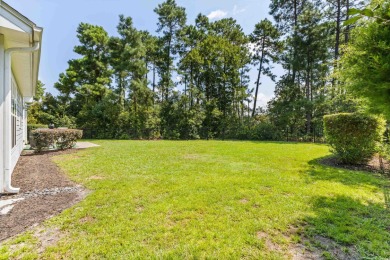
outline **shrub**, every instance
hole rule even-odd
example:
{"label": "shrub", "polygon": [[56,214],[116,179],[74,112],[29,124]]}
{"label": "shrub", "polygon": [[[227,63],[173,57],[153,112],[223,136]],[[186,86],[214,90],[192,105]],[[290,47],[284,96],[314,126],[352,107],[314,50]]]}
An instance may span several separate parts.
{"label": "shrub", "polygon": [[35,145],[31,147],[38,152],[47,149],[51,148],[67,149],[71,148],[75,145],[76,141],[82,137],[82,130],[70,129],[38,129],[32,131],[32,136],[34,140]]}
{"label": "shrub", "polygon": [[364,163],[371,159],[374,154],[378,151],[378,146],[383,136],[385,128],[385,121],[383,118],[359,113],[339,113],[341,114],[328,115],[324,117],[324,128],[327,141],[330,145],[332,147],[333,153],[337,154],[343,163],[354,164]]}
{"label": "shrub", "polygon": [[42,124],[28,124],[27,127],[27,137],[30,138],[30,135],[31,131],[42,128],[44,129],[48,128],[48,125]]}
{"label": "shrub", "polygon": [[77,140],[82,138],[82,130],[72,129],[58,129],[54,130],[57,132],[57,140],[56,144],[58,148],[62,150],[65,149],[69,149],[73,147],[76,143]]}
{"label": "shrub", "polygon": [[28,131],[37,130],[35,129],[44,128],[48,128],[48,125],[42,124],[28,124],[27,127]]}
{"label": "shrub", "polygon": [[40,152],[43,150],[48,149],[55,146],[55,142],[57,138],[57,132],[56,130],[48,129],[36,129],[38,130],[33,130],[31,133],[32,137],[31,148],[37,150],[35,151]]}
{"label": "shrub", "polygon": [[257,125],[256,126],[253,133],[253,139],[257,140],[270,141],[281,140],[281,134],[277,129],[275,126],[270,123],[266,122],[262,122]]}
{"label": "shrub", "polygon": [[387,127],[385,132],[384,135],[383,141],[381,147],[380,155],[386,159],[386,160],[390,161],[390,129]]}

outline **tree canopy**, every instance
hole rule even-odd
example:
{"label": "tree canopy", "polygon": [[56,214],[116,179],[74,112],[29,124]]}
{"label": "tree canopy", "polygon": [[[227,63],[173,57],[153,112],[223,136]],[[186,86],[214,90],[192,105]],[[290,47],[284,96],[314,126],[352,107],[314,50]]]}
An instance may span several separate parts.
{"label": "tree canopy", "polygon": [[[216,138],[286,140],[313,140],[323,138],[323,116],[330,113],[364,111],[368,106],[373,110],[390,115],[390,42],[389,2],[384,0],[374,0],[366,7],[360,0],[271,0],[270,11],[274,21],[264,19],[255,24],[253,32],[247,34],[234,18],[225,18],[214,21],[200,13],[191,24],[187,19],[186,9],[178,5],[175,0],[166,0],[153,9],[158,18],[155,32],[140,31],[136,28],[131,17],[119,16],[116,36],[111,36],[100,26],[81,23],[77,29],[78,45],[73,48],[80,58],[70,60],[66,71],[60,74],[55,87],[59,92],[58,96],[39,93],[34,104],[30,108],[30,122],[82,128],[92,133],[91,137],[102,138],[181,139]],[[262,84],[265,76],[276,82],[274,97],[265,107],[260,107],[258,103],[260,92],[268,86]],[[276,63],[284,69],[284,74],[277,79],[273,69]],[[257,76],[252,82],[248,74],[253,70]]]}
{"label": "tree canopy", "polygon": [[373,111],[383,113],[390,119],[390,12],[390,2],[382,0],[375,0],[370,5],[373,10],[366,8],[362,10],[372,10],[362,12],[368,14],[368,18],[359,20],[358,25],[352,32],[351,42],[343,50],[344,54],[340,61],[341,67],[339,73],[340,80],[344,82],[347,88],[354,93],[368,100]]}

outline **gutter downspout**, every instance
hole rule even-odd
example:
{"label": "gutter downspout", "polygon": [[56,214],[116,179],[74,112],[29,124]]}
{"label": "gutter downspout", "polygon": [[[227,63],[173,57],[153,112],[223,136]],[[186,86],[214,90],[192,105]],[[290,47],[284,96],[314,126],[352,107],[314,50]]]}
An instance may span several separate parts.
{"label": "gutter downspout", "polygon": [[4,96],[5,94],[4,103],[4,120],[3,124],[5,129],[3,138],[4,142],[4,191],[7,193],[18,193],[20,189],[12,187],[11,182],[11,177],[12,173],[11,168],[12,163],[11,154],[12,145],[11,140],[11,122],[12,124],[11,115],[11,92],[12,78],[11,59],[12,53],[17,52],[34,52],[39,50],[40,44],[39,42],[35,42],[33,47],[21,48],[10,48],[5,51],[4,64]]}

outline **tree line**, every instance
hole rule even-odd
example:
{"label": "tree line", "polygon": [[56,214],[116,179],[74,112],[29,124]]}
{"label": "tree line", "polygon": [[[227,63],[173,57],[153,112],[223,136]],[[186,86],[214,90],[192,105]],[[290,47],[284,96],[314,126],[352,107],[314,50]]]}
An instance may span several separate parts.
{"label": "tree line", "polygon": [[[339,112],[353,112],[366,109],[369,105],[366,101],[350,92],[340,74],[343,64],[340,60],[353,35],[351,31],[356,24],[350,22],[351,10],[361,10],[367,3],[357,0],[271,0],[270,13],[275,22],[266,19],[259,21],[251,34],[246,35],[235,19],[229,18],[212,21],[205,15],[199,14],[193,23],[188,23],[185,8],[178,6],[175,0],[167,0],[153,9],[158,17],[155,34],[135,28],[131,17],[120,15],[116,36],[109,36],[103,27],[81,22],[77,29],[79,44],[73,49],[80,57],[69,61],[67,70],[60,75],[55,87],[60,93],[57,97],[49,93],[43,94],[42,83],[35,102],[30,108],[29,123],[39,123],[93,130],[96,138],[145,139],[163,138],[168,139],[197,139],[202,138],[280,140],[287,138],[311,140],[315,137],[322,137],[323,115]],[[257,99],[265,76],[276,82],[275,96],[265,108],[258,108]],[[273,71],[273,64],[281,64],[285,73],[278,80]],[[249,70],[258,70],[255,82],[249,80]]]}

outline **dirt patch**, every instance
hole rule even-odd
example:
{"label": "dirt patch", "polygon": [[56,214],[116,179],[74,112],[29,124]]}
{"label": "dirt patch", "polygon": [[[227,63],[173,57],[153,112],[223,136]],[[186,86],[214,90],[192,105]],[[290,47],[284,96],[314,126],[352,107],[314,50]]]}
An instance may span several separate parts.
{"label": "dirt patch", "polygon": [[81,200],[86,196],[87,192],[80,186],[68,179],[58,166],[52,160],[53,155],[54,156],[76,152],[73,150],[64,151],[48,152],[40,154],[34,154],[30,152],[24,152],[20,158],[12,176],[12,185],[15,187],[20,187],[20,193],[12,196],[1,196],[0,200],[16,198],[24,198],[24,200],[16,203],[11,211],[5,215],[0,215],[0,241],[4,240],[37,225],[47,219],[58,214]]}
{"label": "dirt patch", "polygon": [[383,159],[382,160],[382,165],[379,156],[376,156],[366,164],[356,165],[343,164],[335,157],[331,157],[325,158],[319,161],[322,164],[333,167],[345,169],[349,170],[362,171],[366,171],[376,173],[384,173],[390,176],[390,162]]}
{"label": "dirt patch", "polygon": [[47,247],[54,245],[63,237],[63,233],[61,233],[59,229],[53,228],[37,228],[34,233],[34,236],[38,239],[39,243],[39,248],[38,253],[41,254],[44,252]]}
{"label": "dirt patch", "polygon": [[244,198],[239,201],[241,204],[246,204],[250,201],[248,199]]}
{"label": "dirt patch", "polygon": [[89,216],[84,217],[79,220],[80,223],[90,223],[95,222],[95,218],[91,216],[87,215]]}
{"label": "dirt patch", "polygon": [[294,244],[289,247],[289,252],[291,259],[296,260],[313,260],[324,259],[320,250],[311,248],[310,250],[307,246],[306,246],[302,244]]}
{"label": "dirt patch", "polygon": [[95,175],[92,176],[87,179],[90,180],[104,180],[105,178],[101,176]]}
{"label": "dirt patch", "polygon": [[257,232],[256,235],[257,239],[263,241],[266,248],[271,251],[282,253],[287,255],[289,259],[298,260],[308,260],[327,259],[329,258],[341,260],[347,260],[360,259],[360,256],[355,247],[353,246],[340,245],[333,240],[319,235],[314,236],[309,238],[304,236],[303,231],[305,227],[301,226],[302,227],[291,227],[287,233],[283,234],[283,239],[289,243],[285,246],[280,245],[273,240],[271,235],[262,231]]}
{"label": "dirt patch", "polygon": [[299,237],[299,243],[290,243],[288,251],[292,259],[296,260],[313,259],[325,259],[352,260],[361,258],[357,250],[354,246],[342,245],[337,243],[333,240],[324,236],[316,235],[312,237],[307,237],[302,233],[305,229],[305,225],[299,227],[291,227],[286,236],[284,237],[290,241],[292,236]]}
{"label": "dirt patch", "polygon": [[357,251],[355,247],[351,246],[342,246],[338,244],[334,241],[332,239],[317,235],[313,237],[314,242],[316,246],[321,248],[331,254],[333,258],[340,260],[348,260],[359,259],[361,258]]}
{"label": "dirt patch", "polygon": [[257,240],[258,239],[263,241],[266,248],[271,251],[282,251],[282,250],[281,246],[275,243],[271,240],[269,235],[267,233],[260,231],[256,233]]}
{"label": "dirt patch", "polygon": [[307,260],[307,259],[311,260],[324,259],[321,250],[313,247],[308,248],[308,240],[303,239],[298,243],[294,243],[289,235],[283,235],[285,240],[289,242],[287,248],[284,248],[280,245],[276,243],[271,240],[271,236],[264,232],[260,231],[256,233],[257,239],[262,240],[265,246],[268,250],[283,253],[287,252],[288,258],[295,260]]}
{"label": "dirt patch", "polygon": [[139,213],[144,211],[145,208],[142,206],[140,205],[136,207],[135,210],[135,211]]}
{"label": "dirt patch", "polygon": [[202,157],[196,154],[185,154],[184,156],[183,154],[183,159],[190,160],[196,160],[201,158]]}

